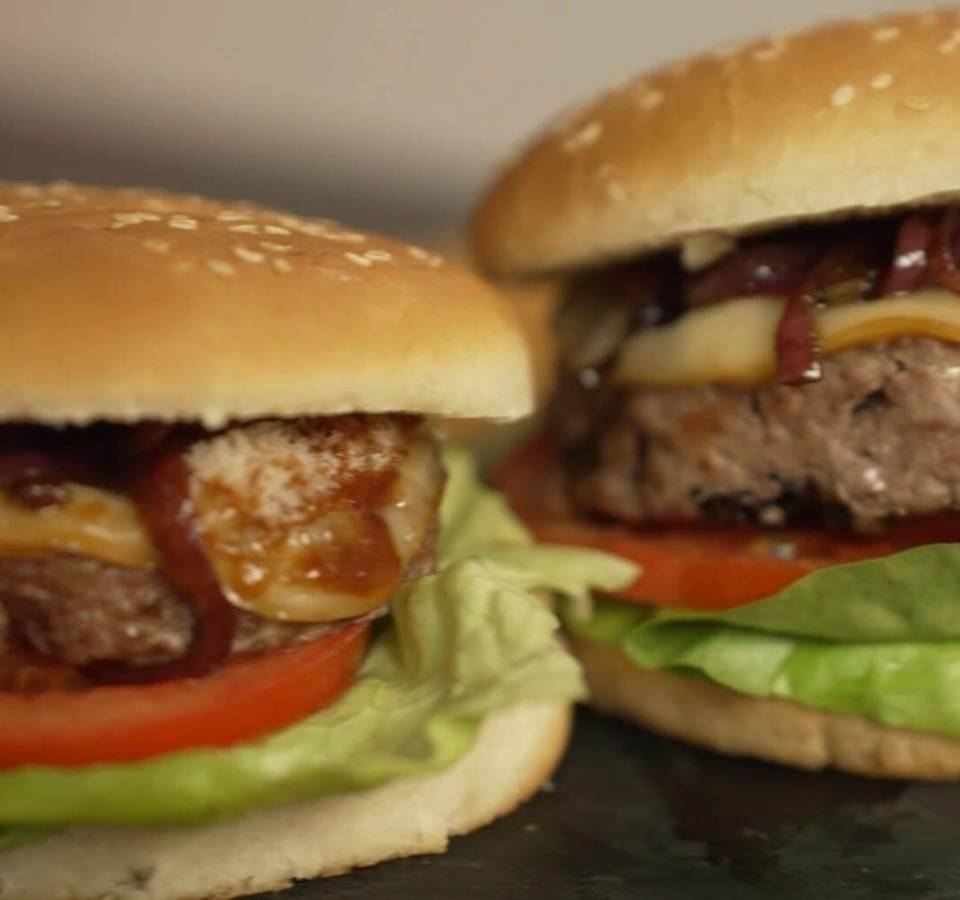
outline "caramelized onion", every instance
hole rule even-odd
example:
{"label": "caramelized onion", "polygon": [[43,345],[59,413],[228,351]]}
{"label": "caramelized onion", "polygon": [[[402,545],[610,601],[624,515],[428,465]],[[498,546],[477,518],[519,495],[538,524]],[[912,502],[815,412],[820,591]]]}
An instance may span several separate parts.
{"label": "caramelized onion", "polygon": [[78,480],[81,475],[80,467],[68,457],[36,450],[8,450],[0,451],[0,488],[6,491],[13,499],[30,508],[40,508],[61,503],[66,499],[65,481]]}
{"label": "caramelized onion", "polygon": [[816,303],[837,302],[837,286],[842,285],[861,299],[869,293],[876,281],[878,270],[873,261],[875,243],[868,238],[860,237],[849,240],[836,242],[829,246],[798,287],[788,295],[776,336],[777,366],[779,380],[786,384],[797,385],[818,380],[822,374],[814,317]]}
{"label": "caramelized onion", "polygon": [[936,216],[928,213],[914,213],[904,218],[898,230],[892,260],[878,291],[879,296],[884,297],[913,292],[927,280],[930,264],[930,257],[936,226]]}
{"label": "caramelized onion", "polygon": [[865,233],[838,240],[830,244],[816,264],[805,277],[803,289],[812,302],[834,304],[866,299],[874,293],[884,262],[884,245],[879,234],[871,230]]}
{"label": "caramelized onion", "polygon": [[189,489],[189,470],[184,456],[190,442],[182,438],[173,438],[143,461],[143,470],[136,480],[135,494],[139,509],[163,561],[164,574],[181,593],[193,612],[194,620],[190,645],[183,656],[171,662],[154,665],[140,666],[112,662],[94,664],[84,671],[89,677],[98,682],[148,682],[200,676],[210,671],[225,660],[232,647],[235,615],[221,588],[206,554],[195,515]]}
{"label": "caramelized onion", "polygon": [[639,328],[655,327],[667,323],[681,314],[682,307],[678,268],[668,260],[661,258],[585,274],[572,282],[557,313],[556,328],[561,354],[566,365],[573,370],[598,369],[607,364],[616,353],[630,333]]}
{"label": "caramelized onion", "polygon": [[801,289],[791,294],[788,298],[777,330],[776,341],[778,376],[781,383],[797,385],[820,379],[822,373],[813,315],[813,304],[808,292]]}
{"label": "caramelized onion", "polygon": [[942,214],[936,228],[932,243],[930,266],[931,275],[936,283],[960,295],[960,268],[957,261],[958,225],[960,225],[960,209],[952,207]]}
{"label": "caramelized onion", "polygon": [[742,249],[701,273],[690,278],[687,285],[685,299],[688,305],[696,307],[735,297],[762,294],[788,295],[802,285],[811,264],[815,262],[822,249],[819,240],[795,239],[759,243]]}

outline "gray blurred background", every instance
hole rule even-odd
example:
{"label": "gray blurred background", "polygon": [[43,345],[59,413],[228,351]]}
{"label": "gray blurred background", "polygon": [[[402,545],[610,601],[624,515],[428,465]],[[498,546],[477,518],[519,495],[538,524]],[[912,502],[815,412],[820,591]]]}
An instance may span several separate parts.
{"label": "gray blurred background", "polygon": [[861,15],[926,3],[868,0],[485,0],[3,0],[0,30],[0,178],[146,184],[254,200],[418,237],[453,233],[495,167],[517,143],[564,106],[638,70],[711,44],[786,28],[838,14]]}

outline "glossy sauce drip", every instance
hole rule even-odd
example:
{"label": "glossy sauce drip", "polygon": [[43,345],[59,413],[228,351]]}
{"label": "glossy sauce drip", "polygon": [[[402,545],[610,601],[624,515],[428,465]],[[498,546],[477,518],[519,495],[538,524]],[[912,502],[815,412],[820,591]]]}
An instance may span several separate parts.
{"label": "glossy sauce drip", "polygon": [[[377,605],[391,594],[400,576],[402,566],[391,536],[379,510],[388,504],[395,473],[359,476],[335,494],[305,510],[302,524],[273,524],[262,521],[245,506],[243,497],[219,484],[204,488],[201,502],[206,509],[232,510],[232,514],[222,516],[220,528],[205,527],[205,540],[209,556],[233,602],[266,615],[271,611],[261,608],[267,590],[283,587],[330,591],[367,599]],[[273,610],[273,617],[286,618]]]}
{"label": "glossy sauce drip", "polygon": [[[394,497],[398,466],[407,435],[381,457],[378,465],[357,464],[355,459],[369,451],[367,422],[359,417],[338,423],[338,430],[345,440],[323,445],[321,463],[335,472],[325,490],[318,490],[308,457],[290,463],[281,474],[251,470],[250,480],[283,478],[283,491],[298,498],[295,507],[268,516],[256,499],[257,489],[244,490],[235,478],[195,478],[193,496],[201,515],[204,540],[209,558],[231,602],[269,618],[302,621],[328,621],[360,614],[382,605],[396,589],[404,566],[383,514],[396,501]],[[324,442],[323,424],[315,435],[306,430],[300,437],[309,453],[315,441]],[[355,453],[353,463],[345,457]]]}

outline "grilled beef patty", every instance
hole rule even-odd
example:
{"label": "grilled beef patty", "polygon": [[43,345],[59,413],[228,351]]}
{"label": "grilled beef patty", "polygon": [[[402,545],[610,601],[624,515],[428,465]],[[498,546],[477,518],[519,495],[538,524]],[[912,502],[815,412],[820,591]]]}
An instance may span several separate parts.
{"label": "grilled beef patty", "polygon": [[[190,642],[193,619],[189,606],[163,577],[154,570],[125,568],[85,557],[64,555],[0,558],[0,652],[6,640],[17,640],[76,667],[107,660],[143,665],[174,660],[185,653]],[[231,656],[294,645],[318,637],[336,625],[290,623],[264,619],[250,612],[235,609],[236,624]],[[433,569],[435,528],[427,545],[404,572],[404,582],[415,580]]]}
{"label": "grilled beef patty", "polygon": [[748,521],[775,526],[840,514],[861,530],[875,528],[883,519],[960,509],[960,346],[929,339],[904,338],[885,345],[856,347],[824,357],[822,381],[799,388],[770,382],[749,390],[721,387],[615,389],[602,385],[592,389],[581,386],[571,373],[564,378],[551,409],[551,431],[565,453],[568,496],[576,510],[632,523],[713,519]]}

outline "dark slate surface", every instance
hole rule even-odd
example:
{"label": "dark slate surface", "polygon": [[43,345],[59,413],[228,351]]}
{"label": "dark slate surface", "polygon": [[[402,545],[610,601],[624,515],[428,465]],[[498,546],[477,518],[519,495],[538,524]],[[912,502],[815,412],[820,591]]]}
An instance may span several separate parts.
{"label": "dark slate surface", "polygon": [[473,835],[454,841],[446,855],[400,860],[268,896],[280,900],[398,900],[402,898],[549,898],[557,900],[652,898],[659,900],[735,900],[760,897],[845,899],[850,898],[951,898],[960,896],[960,787],[869,781],[841,775],[791,772],[756,762],[718,758],[581,711],[573,747],[555,780],[555,789],[541,794],[516,814]]}

